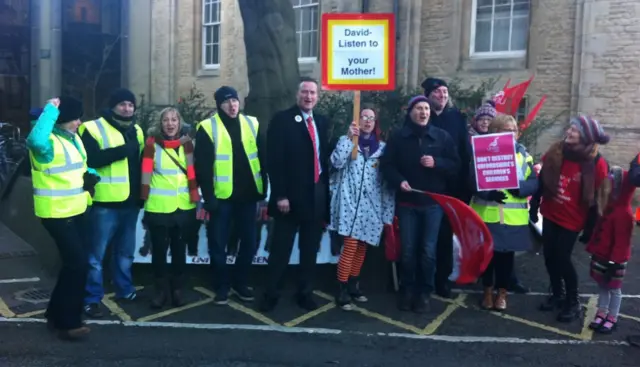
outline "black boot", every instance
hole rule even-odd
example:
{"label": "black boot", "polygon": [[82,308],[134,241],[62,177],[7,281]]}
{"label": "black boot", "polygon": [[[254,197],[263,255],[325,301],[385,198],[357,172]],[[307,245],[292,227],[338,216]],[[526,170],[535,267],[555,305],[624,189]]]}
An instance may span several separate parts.
{"label": "black boot", "polygon": [[412,294],[405,290],[401,290],[398,296],[398,309],[402,311],[410,311],[412,307]]}
{"label": "black boot", "polygon": [[576,320],[580,319],[582,310],[577,294],[572,294],[567,296],[561,311],[557,317],[557,321],[565,323],[570,323]]}
{"label": "black boot", "polygon": [[542,311],[554,311],[562,308],[565,303],[566,295],[564,286],[562,284],[551,288],[552,294],[538,307]]}
{"label": "black boot", "polygon": [[363,303],[368,301],[367,297],[362,293],[359,287],[359,277],[350,277],[348,283],[349,294],[352,300],[356,302],[360,302]]}
{"label": "black boot", "polygon": [[349,293],[349,288],[347,283],[340,282],[339,291],[335,301],[338,306],[344,310],[345,310],[349,311],[353,309],[353,305],[351,303],[351,297]]}
{"label": "black boot", "polygon": [[158,309],[162,308],[165,304],[167,300],[168,296],[168,285],[165,278],[157,279],[155,283],[155,287],[154,294],[151,301],[150,307],[154,309]]}
{"label": "black boot", "polygon": [[180,307],[185,304],[182,293],[182,289],[184,281],[183,281],[182,277],[174,277],[171,281],[171,299],[173,307]]}

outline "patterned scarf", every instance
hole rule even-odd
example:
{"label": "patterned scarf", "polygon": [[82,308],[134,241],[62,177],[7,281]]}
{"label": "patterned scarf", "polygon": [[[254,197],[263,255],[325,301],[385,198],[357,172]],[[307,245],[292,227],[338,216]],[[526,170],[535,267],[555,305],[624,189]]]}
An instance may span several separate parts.
{"label": "patterned scarf", "polygon": [[[176,149],[183,145],[187,162],[186,173],[188,181],[189,194],[191,202],[196,203],[200,201],[200,196],[195,176],[193,153],[194,148],[191,137],[185,135],[179,139],[175,140],[167,140],[160,138],[149,137],[146,142],[143,153],[142,164],[142,173],[141,196],[141,200],[147,200],[149,196],[151,179],[154,172],[154,168],[156,148],[156,143],[168,150]],[[179,169],[182,170],[186,167],[180,166]]]}

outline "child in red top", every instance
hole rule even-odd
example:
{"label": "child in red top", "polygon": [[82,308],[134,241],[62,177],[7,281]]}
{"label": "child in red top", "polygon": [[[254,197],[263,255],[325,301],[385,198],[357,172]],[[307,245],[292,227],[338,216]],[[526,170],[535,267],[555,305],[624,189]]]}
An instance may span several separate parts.
{"label": "child in red top", "polygon": [[589,327],[600,333],[609,334],[615,329],[622,298],[621,288],[622,282],[631,253],[631,243],[634,220],[631,207],[631,201],[635,191],[638,177],[640,177],[640,167],[636,156],[635,163],[631,165],[630,171],[624,171],[621,167],[613,166],[608,177],[598,191],[597,200],[600,215],[594,228],[586,249],[592,255],[590,273],[592,278],[598,283],[600,290],[599,295],[598,312]]}
{"label": "child in red top", "polygon": [[537,222],[539,201],[542,197],[540,212],[543,217],[543,250],[546,268],[550,279],[552,294],[539,308],[544,311],[551,311],[561,307],[557,320],[563,322],[570,322],[578,319],[582,313],[578,295],[578,277],[571,258],[574,246],[580,232],[584,229],[589,217],[596,217],[595,194],[608,172],[608,164],[598,153],[599,145],[608,144],[609,136],[605,133],[597,120],[583,115],[570,119],[570,126],[563,140],[552,145],[543,157],[540,177],[540,190],[530,200],[530,221]]}

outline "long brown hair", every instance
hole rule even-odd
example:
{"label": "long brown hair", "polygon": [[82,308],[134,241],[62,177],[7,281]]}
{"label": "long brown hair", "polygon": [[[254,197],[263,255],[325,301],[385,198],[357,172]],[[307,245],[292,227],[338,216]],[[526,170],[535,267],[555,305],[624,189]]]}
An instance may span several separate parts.
{"label": "long brown hair", "polygon": [[609,173],[600,186],[596,193],[596,202],[599,215],[603,215],[604,211],[611,200],[617,199],[621,189],[624,172],[620,166],[611,166]]}

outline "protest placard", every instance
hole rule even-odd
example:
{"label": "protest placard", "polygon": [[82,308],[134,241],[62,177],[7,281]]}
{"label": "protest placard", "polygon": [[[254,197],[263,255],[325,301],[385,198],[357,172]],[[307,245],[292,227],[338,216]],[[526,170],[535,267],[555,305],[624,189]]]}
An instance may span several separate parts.
{"label": "protest placard", "polygon": [[478,191],[482,191],[512,189],[519,189],[518,170],[515,147],[515,139],[513,133],[500,133],[498,134],[478,135],[472,137],[472,144],[475,166],[476,183]]}
{"label": "protest placard", "polygon": [[324,13],[322,17],[322,50],[321,54],[322,68],[322,88],[329,90],[395,90],[395,14],[366,14]]}

